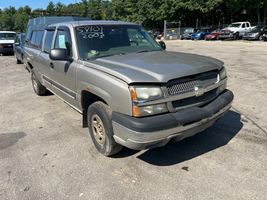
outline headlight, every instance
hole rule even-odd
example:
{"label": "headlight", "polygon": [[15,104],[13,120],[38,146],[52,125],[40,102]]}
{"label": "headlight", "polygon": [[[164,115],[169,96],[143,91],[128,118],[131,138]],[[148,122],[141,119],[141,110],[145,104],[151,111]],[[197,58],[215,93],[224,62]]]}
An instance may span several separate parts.
{"label": "headlight", "polygon": [[145,106],[139,105],[145,102],[147,102],[163,98],[164,96],[162,91],[160,87],[150,86],[130,86],[130,91],[133,103],[133,108],[132,112],[134,117],[140,117],[158,114],[163,113],[168,111],[166,104],[147,105]]}
{"label": "headlight", "polygon": [[219,74],[220,76],[220,80],[222,80],[226,78],[227,76],[226,69],[224,67],[220,70]]}
{"label": "headlight", "polygon": [[[219,73],[220,79],[221,80],[223,80],[227,78],[226,68],[225,70],[224,66],[220,71]],[[220,93],[224,91],[225,89],[226,91],[227,86],[227,82],[226,82],[218,88],[218,92]]]}
{"label": "headlight", "polygon": [[252,36],[254,37],[258,36],[259,33],[253,33]]}
{"label": "headlight", "polygon": [[142,87],[138,86],[132,86],[130,87],[131,93],[135,93],[135,96],[133,100],[137,100],[139,102],[150,101],[162,98],[163,97],[163,93],[160,87],[147,86]]}

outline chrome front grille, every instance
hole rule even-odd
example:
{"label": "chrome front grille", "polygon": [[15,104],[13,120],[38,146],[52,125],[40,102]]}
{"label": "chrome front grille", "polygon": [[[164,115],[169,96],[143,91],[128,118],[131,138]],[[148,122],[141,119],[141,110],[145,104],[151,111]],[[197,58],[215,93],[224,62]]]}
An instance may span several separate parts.
{"label": "chrome front grille", "polygon": [[219,71],[212,71],[214,72],[209,72],[196,75],[184,78],[179,79],[175,79],[168,82],[166,87],[169,95],[177,95],[186,93],[190,92],[194,92],[197,88],[204,88],[208,86],[212,85],[219,81],[218,72]]}

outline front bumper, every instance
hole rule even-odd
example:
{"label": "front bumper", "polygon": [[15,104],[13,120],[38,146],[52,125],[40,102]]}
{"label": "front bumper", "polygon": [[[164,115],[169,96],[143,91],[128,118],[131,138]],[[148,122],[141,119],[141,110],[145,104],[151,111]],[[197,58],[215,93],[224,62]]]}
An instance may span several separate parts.
{"label": "front bumper", "polygon": [[221,34],[220,36],[219,34],[219,39],[234,39],[234,34]]}
{"label": "front bumper", "polygon": [[246,40],[256,40],[260,37],[254,36],[250,36],[247,35],[243,36],[243,39]]}
{"label": "front bumper", "polygon": [[203,107],[192,107],[178,111],[178,112],[154,116],[143,118],[136,118],[125,115],[119,113],[113,112],[112,119],[113,128],[114,132],[114,138],[116,142],[120,144],[129,148],[139,150],[163,146],[167,144],[171,139],[175,138],[176,140],[180,140],[194,135],[206,129],[212,125],[219,118],[227,111],[230,109],[234,96],[232,92],[227,90],[219,96],[214,100],[208,104]]}
{"label": "front bumper", "polygon": [[202,38],[202,36],[200,35],[192,35],[191,38],[193,40],[201,40]]}
{"label": "front bumper", "polygon": [[12,47],[8,48],[0,48],[0,53],[14,53],[14,48]]}
{"label": "front bumper", "polygon": [[190,40],[191,39],[191,35],[183,35],[182,34],[181,39]]}

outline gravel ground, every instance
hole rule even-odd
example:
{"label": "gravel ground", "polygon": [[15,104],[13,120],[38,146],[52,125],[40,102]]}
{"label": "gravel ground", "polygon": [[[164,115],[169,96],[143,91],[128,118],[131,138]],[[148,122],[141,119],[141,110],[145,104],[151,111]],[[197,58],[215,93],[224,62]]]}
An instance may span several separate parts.
{"label": "gravel ground", "polygon": [[232,109],[211,128],[193,137],[184,140],[178,143],[171,143],[164,147],[140,152],[126,149],[114,158],[107,158],[97,153],[86,129],[81,128],[81,116],[54,95],[39,97],[33,93],[29,75],[22,65],[15,64],[14,56],[6,56],[0,57],[0,190],[0,199],[5,200],[74,199],[196,199],[266,199],[267,177],[267,88],[267,55],[267,43],[257,42],[226,41],[222,42],[191,41],[167,41],[167,50],[194,53],[214,57],[224,61],[229,75],[229,88],[236,94]]}

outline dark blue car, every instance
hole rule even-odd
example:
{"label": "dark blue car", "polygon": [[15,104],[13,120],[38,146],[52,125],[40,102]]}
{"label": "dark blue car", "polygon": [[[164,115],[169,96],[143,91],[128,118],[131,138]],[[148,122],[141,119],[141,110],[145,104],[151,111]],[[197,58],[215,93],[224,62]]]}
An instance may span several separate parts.
{"label": "dark blue car", "polygon": [[209,29],[201,29],[191,35],[191,39],[194,40],[202,40],[206,37],[205,36],[211,33],[211,30]]}
{"label": "dark blue car", "polygon": [[18,64],[19,64],[23,63],[24,55],[24,50],[25,34],[23,33],[18,33],[16,37],[15,43],[14,46],[14,52],[17,63]]}

